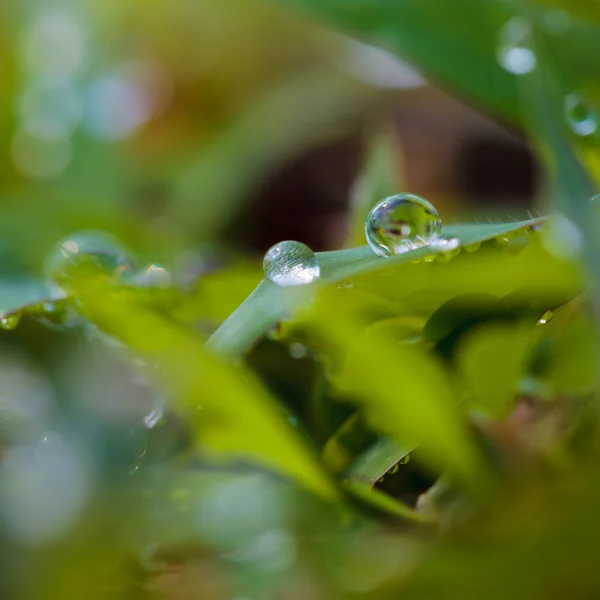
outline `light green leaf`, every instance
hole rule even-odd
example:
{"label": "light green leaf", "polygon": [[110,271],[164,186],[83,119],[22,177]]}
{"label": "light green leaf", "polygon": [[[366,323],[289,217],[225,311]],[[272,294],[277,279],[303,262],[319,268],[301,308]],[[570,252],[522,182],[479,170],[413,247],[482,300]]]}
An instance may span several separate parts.
{"label": "light green leaf", "polygon": [[[471,255],[466,255],[446,265],[422,263],[410,264],[431,255],[429,248],[421,248],[386,259],[378,257],[366,246],[346,250],[318,253],[321,270],[320,283],[302,287],[281,288],[264,279],[241,306],[225,321],[208,342],[210,349],[221,354],[234,355],[243,352],[280,321],[313,299],[320,285],[335,283],[354,278],[372,293],[387,292],[395,299],[425,290],[434,310],[442,303],[456,295],[472,292],[507,294],[521,287],[531,287],[542,298],[547,295],[576,293],[582,287],[581,276],[574,267],[548,254],[534,244],[529,253],[527,248],[516,258],[511,255],[508,248],[488,253],[483,249]],[[459,238],[463,246],[490,240],[542,222],[538,219],[518,223],[453,225],[444,230],[445,235]],[[418,298],[420,306],[424,306],[423,298]],[[443,287],[445,296],[438,293]]]}
{"label": "light green leaf", "polygon": [[457,359],[458,371],[466,387],[468,398],[494,416],[504,417],[510,409],[515,396],[519,379],[523,373],[525,357],[528,343],[526,329],[521,325],[508,325],[504,323],[486,323],[469,332],[459,344]]}
{"label": "light green leaf", "polygon": [[227,364],[207,351],[192,333],[134,301],[131,296],[106,281],[90,280],[78,280],[72,283],[80,312],[102,330],[120,339],[134,352],[159,367],[159,382],[171,392],[175,409],[179,411],[196,433],[198,445],[216,457],[250,461],[293,479],[315,493],[330,499],[337,499],[339,494],[318,463],[317,459],[286,420],[284,415],[266,390],[252,374],[240,365]]}

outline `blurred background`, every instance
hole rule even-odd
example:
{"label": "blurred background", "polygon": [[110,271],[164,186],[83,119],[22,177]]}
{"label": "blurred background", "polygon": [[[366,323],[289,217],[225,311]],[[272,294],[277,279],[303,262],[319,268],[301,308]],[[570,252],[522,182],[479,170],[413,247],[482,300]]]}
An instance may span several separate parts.
{"label": "blurred background", "polygon": [[[422,74],[384,50],[326,28],[263,0],[37,0],[5,0],[0,7],[0,310],[8,311],[48,294],[45,273],[54,247],[77,232],[100,231],[117,239],[136,260],[140,285],[162,290],[153,301],[172,303],[171,288],[192,294],[168,315],[209,335],[262,278],[261,257],[270,246],[283,239],[299,240],[318,252],[365,244],[363,229],[353,230],[351,215],[366,212],[387,193],[406,191],[425,197],[437,207],[444,223],[485,219],[511,220],[537,214],[540,177],[537,163],[519,133],[489,119],[424,79]],[[73,314],[53,321],[52,308],[16,322],[1,318],[0,357],[0,548],[1,598],[281,598],[297,600],[357,597],[393,585],[413,569],[422,548],[408,525],[402,538],[365,520],[336,513],[315,498],[243,464],[220,470],[191,448],[192,427],[166,408],[169,393],[154,385],[156,373],[119,344]],[[284,406],[294,427],[313,418],[306,400],[323,379],[323,369],[302,343],[278,344],[275,332],[249,355],[247,362]],[[386,490],[413,506],[437,478],[416,460]],[[349,418],[352,410],[343,404],[335,407],[310,442],[318,451],[328,436]],[[378,437],[358,423],[362,449]],[[382,170],[385,189],[373,187],[367,173]]]}
{"label": "blurred background", "polygon": [[191,244],[224,240],[227,247],[261,253],[280,239],[297,239],[318,250],[342,247],[347,239],[349,210],[359,171],[374,144],[392,144],[399,189],[427,197],[449,222],[460,215],[523,213],[530,207],[537,188],[536,163],[520,139],[424,81],[418,72],[383,50],[327,30],[262,0],[149,2],[4,2],[2,8],[0,163],[3,269],[18,265],[35,273],[52,244],[75,229],[101,228],[111,231],[151,260],[170,261]]}

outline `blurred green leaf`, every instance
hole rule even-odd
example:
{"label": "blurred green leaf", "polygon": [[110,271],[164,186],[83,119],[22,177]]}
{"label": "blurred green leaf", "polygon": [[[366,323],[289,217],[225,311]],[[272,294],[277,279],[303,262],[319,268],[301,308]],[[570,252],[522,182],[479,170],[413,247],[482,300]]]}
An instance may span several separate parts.
{"label": "blurred green leaf", "polygon": [[378,490],[372,488],[367,484],[357,481],[346,481],[344,484],[345,489],[358,500],[376,511],[385,515],[391,515],[404,520],[408,519],[415,522],[426,524],[428,520],[413,509],[396,499]]}
{"label": "blurred green leaf", "polygon": [[350,479],[365,482],[371,485],[381,478],[395,465],[407,457],[414,448],[405,445],[401,445],[392,440],[380,439],[354,461],[347,471],[347,474]]}
{"label": "blurred green leaf", "polygon": [[478,477],[483,477],[478,483],[484,486],[488,483],[483,473],[482,460],[470,437],[449,381],[447,372],[435,358],[417,347],[400,344],[384,329],[377,330],[368,344],[364,344],[360,334],[364,326],[350,302],[342,306],[333,292],[311,312],[316,327],[330,338],[332,344],[345,351],[349,357],[337,379],[337,385],[360,406],[373,428],[409,448],[418,444],[424,456],[434,467],[444,469],[450,466],[462,478],[474,486]]}
{"label": "blurred green leaf", "polygon": [[277,0],[284,5],[305,9],[327,23],[373,42],[388,47],[420,68],[434,80],[449,86],[460,95],[502,117],[514,122],[519,114],[519,99],[516,77],[501,68],[496,60],[499,30],[515,12],[515,7],[495,0],[466,0],[445,4],[432,0],[379,0],[375,2],[360,0]]}
{"label": "blurred green leaf", "polygon": [[399,144],[393,133],[391,125],[388,126],[392,131],[386,130],[375,133],[369,141],[363,166],[359,175],[354,184],[351,194],[351,228],[348,246],[363,245],[365,237],[365,222],[371,209],[380,200],[395,193],[402,189],[400,173]]}
{"label": "blurred green leaf", "polygon": [[526,351],[528,346],[527,331],[522,325],[511,325],[504,323],[489,323],[482,325],[467,333],[460,343],[457,352],[457,369],[466,387],[468,398],[497,418],[505,416],[512,406],[515,396],[519,379],[523,374]]}
{"label": "blurred green leaf", "polygon": [[[376,256],[368,246],[346,250],[318,253],[321,270],[320,284],[336,283],[356,277],[355,287],[360,283],[373,293],[387,292],[397,302],[399,298],[427,290],[429,302],[434,301],[433,311],[443,302],[462,293],[510,293],[522,287],[536,288],[538,296],[567,294],[563,301],[582,289],[581,279],[571,266],[535,247],[529,253],[527,247],[520,257],[515,258],[506,250],[486,255],[485,248],[470,256],[460,257],[447,265],[409,264],[431,255],[429,248],[422,248],[385,259]],[[212,336],[208,343],[210,348],[218,353],[235,355],[245,350],[276,324],[313,299],[320,285],[285,288],[279,287],[267,280],[263,280],[254,291]],[[517,223],[493,224],[473,224],[446,227],[444,235],[459,238],[464,246],[495,239],[535,224],[541,220],[534,220]],[[424,306],[422,297],[414,296],[414,302]],[[440,288],[445,288],[444,296],[439,293]],[[562,277],[557,277],[558,268]]]}
{"label": "blurred green leaf", "polygon": [[332,499],[339,497],[337,491],[317,462],[315,457],[298,436],[267,392],[251,374],[240,365],[227,364],[208,353],[197,338],[189,331],[133,301],[131,297],[104,281],[80,280],[73,283],[80,312],[99,328],[123,341],[131,350],[159,368],[159,381],[173,393],[175,406],[184,416],[196,433],[199,446],[219,456],[253,461],[291,477],[317,494]]}

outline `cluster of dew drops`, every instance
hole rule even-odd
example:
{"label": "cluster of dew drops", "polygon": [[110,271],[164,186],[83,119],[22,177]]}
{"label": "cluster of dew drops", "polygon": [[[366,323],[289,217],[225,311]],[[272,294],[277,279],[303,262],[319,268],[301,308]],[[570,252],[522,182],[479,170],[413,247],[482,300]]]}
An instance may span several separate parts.
{"label": "cluster of dew drops", "polygon": [[[534,30],[539,27],[551,36],[562,36],[573,32],[573,27],[572,19],[569,13],[563,10],[556,9],[545,12],[536,24],[521,16],[516,16],[507,21],[499,31],[496,56],[499,66],[512,75],[520,77],[530,74],[540,67],[534,40]],[[574,135],[580,138],[585,138],[597,134],[599,122],[598,114],[594,106],[587,98],[576,92],[570,90],[562,100],[563,117],[567,126]]]}
{"label": "cluster of dew drops", "polygon": [[[456,238],[442,238],[442,222],[436,209],[430,202],[418,196],[407,193],[401,193],[387,198],[378,203],[370,212],[365,223],[365,233],[368,244],[377,256],[386,258],[422,247],[429,247],[433,253],[429,260],[436,256],[450,259],[459,248],[461,242]],[[280,286],[296,286],[310,283],[320,278],[320,267],[315,253],[306,245],[296,241],[283,241],[270,248],[264,257],[263,266],[266,277],[272,282]]]}

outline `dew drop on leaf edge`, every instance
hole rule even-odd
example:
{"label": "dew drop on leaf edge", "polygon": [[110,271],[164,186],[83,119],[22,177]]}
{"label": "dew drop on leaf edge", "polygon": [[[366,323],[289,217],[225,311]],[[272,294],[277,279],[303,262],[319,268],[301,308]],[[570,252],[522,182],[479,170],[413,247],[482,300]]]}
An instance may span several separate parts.
{"label": "dew drop on leaf edge", "polygon": [[598,127],[598,116],[593,106],[586,100],[576,94],[570,94],[565,97],[564,104],[564,112],[565,118],[572,132],[577,135],[582,137],[586,137],[595,133]]}
{"label": "dew drop on leaf edge", "polygon": [[52,251],[47,262],[47,276],[61,287],[72,278],[79,269],[93,270],[109,277],[117,277],[123,272],[132,267],[132,262],[117,240],[107,233],[92,231],[72,234],[58,243]]}
{"label": "dew drop on leaf edge", "polygon": [[433,205],[425,199],[413,194],[402,193],[387,198],[378,203],[370,212],[365,223],[365,233],[368,244],[378,256],[387,257],[406,252],[410,250],[428,245],[431,241],[439,238],[442,228],[442,224],[437,211]]}
{"label": "dew drop on leaf edge", "polygon": [[0,317],[0,328],[6,331],[10,331],[15,329],[19,325],[21,318],[20,314],[13,313]]}
{"label": "dew drop on leaf edge", "polygon": [[536,66],[537,60],[532,45],[531,25],[526,19],[519,17],[514,17],[507,22],[501,29],[499,33],[498,43],[497,58],[499,64],[504,70],[514,75],[520,76],[531,72]]}
{"label": "dew drop on leaf edge", "polygon": [[317,280],[320,276],[320,267],[315,253],[303,243],[295,241],[282,241],[270,248],[265,255],[263,262],[263,268],[265,275],[271,282],[283,287],[309,284]]}

